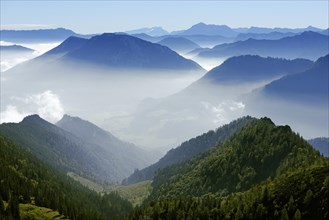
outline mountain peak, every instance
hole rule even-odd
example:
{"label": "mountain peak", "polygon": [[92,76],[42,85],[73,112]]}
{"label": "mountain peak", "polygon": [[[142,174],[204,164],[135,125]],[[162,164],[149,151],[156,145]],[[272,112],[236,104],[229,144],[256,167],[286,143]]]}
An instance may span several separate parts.
{"label": "mountain peak", "polygon": [[311,67],[314,63],[312,61],[304,59],[298,59],[290,60],[281,58],[263,57],[256,55],[242,55],[229,58],[222,64],[216,67],[211,70],[204,76],[200,79],[214,80],[212,81],[217,83],[241,81],[247,82],[261,80],[265,80],[277,77],[282,75],[286,75],[290,74],[297,73]]}
{"label": "mountain peak", "polygon": [[202,22],[200,22],[196,24],[191,27],[199,27],[206,26],[208,25]]}
{"label": "mountain peak", "polygon": [[32,123],[46,122],[45,120],[41,118],[38,114],[33,114],[28,116],[27,116],[23,119],[21,123],[27,123],[34,122]]}
{"label": "mountain peak", "polygon": [[74,123],[75,124],[78,126],[83,124],[91,126],[93,126],[97,127],[88,121],[82,119],[76,116],[71,116],[67,114],[64,114],[62,118],[63,119],[61,119],[55,124],[60,127],[62,126],[60,125],[66,124],[70,124]]}
{"label": "mountain peak", "polygon": [[236,37],[238,33],[229,27],[225,25],[206,24],[202,22],[201,22],[194,25],[188,29],[180,33],[180,35],[210,35],[208,36],[214,35],[218,35],[228,37]]}
{"label": "mountain peak", "polygon": [[51,50],[47,52],[42,56],[39,57],[42,57],[52,55],[64,55],[69,52],[72,51],[73,51],[79,48],[83,45],[88,41],[87,39],[74,36],[70,36],[59,45]]}
{"label": "mountain peak", "polygon": [[128,31],[125,32],[128,34],[143,34],[141,33],[147,34],[151,36],[159,36],[168,35],[168,31],[164,30],[162,27],[158,26],[155,26],[153,27],[148,28],[148,27],[132,30]]}
{"label": "mountain peak", "polygon": [[109,136],[113,138],[113,136],[108,132],[100,128],[94,124],[86,120],[84,120],[78,117],[67,115],[69,114],[64,114],[61,120],[56,123],[56,127],[57,126],[61,128],[70,132],[74,131],[78,134],[83,134],[80,136],[86,137],[93,138],[101,136]]}
{"label": "mountain peak", "polygon": [[67,114],[64,114],[61,120],[60,121],[75,120],[83,120],[80,118],[75,116],[71,116]]}
{"label": "mountain peak", "polygon": [[113,68],[136,69],[169,69],[201,71],[203,70],[198,64],[179,55],[175,52],[164,46],[146,41],[127,34],[107,33],[103,33],[103,34],[95,36],[85,42],[80,43],[83,44],[76,49],[71,50],[60,59],[64,61],[70,61],[90,63]]}

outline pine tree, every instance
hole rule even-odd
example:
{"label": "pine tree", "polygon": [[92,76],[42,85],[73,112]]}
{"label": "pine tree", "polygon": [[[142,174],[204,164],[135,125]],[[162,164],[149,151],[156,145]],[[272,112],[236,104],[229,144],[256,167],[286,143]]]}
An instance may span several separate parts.
{"label": "pine tree", "polygon": [[11,193],[10,194],[10,198],[8,202],[8,206],[6,212],[7,210],[8,215],[12,217],[13,219],[18,220],[20,219],[20,214],[18,198],[15,194]]}
{"label": "pine tree", "polygon": [[287,211],[286,208],[282,208],[284,209],[281,211],[281,220],[289,220],[289,216]]}
{"label": "pine tree", "polygon": [[307,206],[310,204],[313,198],[313,193],[311,189],[309,189],[306,194],[305,198],[304,199],[304,204]]}
{"label": "pine tree", "polygon": [[299,209],[297,209],[294,215],[293,220],[301,220],[301,213]]}
{"label": "pine tree", "polygon": [[0,196],[0,216],[4,216],[5,212],[5,209],[3,201],[1,195]]}

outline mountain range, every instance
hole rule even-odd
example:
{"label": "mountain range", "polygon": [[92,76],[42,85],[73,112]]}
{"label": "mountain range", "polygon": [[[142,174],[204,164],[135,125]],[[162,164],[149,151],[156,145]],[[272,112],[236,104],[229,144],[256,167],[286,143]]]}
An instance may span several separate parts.
{"label": "mountain range", "polygon": [[156,37],[157,36],[162,36],[170,34],[165,30],[161,27],[153,27],[149,28],[143,28],[127,31],[124,32],[130,35],[137,34],[146,34],[150,36]]}
{"label": "mountain range", "polygon": [[0,30],[1,38],[2,41],[5,41],[15,43],[24,43],[22,42],[29,43],[56,42],[60,42],[71,36],[81,37],[88,38],[92,36],[93,35],[84,35],[78,34],[74,32],[71,30],[63,28],[58,28],[56,29],[51,29],[29,30]]}
{"label": "mountain range", "polygon": [[228,59],[222,64],[214,68],[205,74],[199,81],[195,82],[196,85],[200,82],[209,82],[217,84],[234,83],[240,82],[241,83],[247,83],[267,80],[304,71],[306,69],[310,68],[313,63],[312,61],[304,59],[297,59],[291,60],[276,58],[267,57],[267,58],[254,55],[246,55],[240,56],[232,57]]}
{"label": "mountain range", "polygon": [[326,55],[328,53],[329,45],[328,40],[329,36],[310,31],[293,36],[289,37],[285,37],[277,40],[263,40],[249,39],[244,41],[240,41],[232,43],[219,45],[205,51],[202,51],[197,55],[201,57],[213,58],[228,57],[242,55],[255,55],[277,57],[292,59],[299,58],[304,58],[308,59],[315,60],[322,56]]}
{"label": "mountain range", "polygon": [[109,193],[101,195],[93,191],[88,189],[64,174],[55,169],[36,157],[34,153],[25,148],[25,144],[19,145],[0,134],[0,159],[1,163],[0,176],[1,181],[0,202],[0,219],[73,219],[71,220],[85,219],[106,220],[110,215],[112,219],[126,214],[132,209],[132,205],[128,201],[123,199],[118,195],[114,193]]}
{"label": "mountain range", "polygon": [[[171,138],[171,145],[177,145],[183,141],[195,136],[210,129],[214,129],[221,124],[229,122],[225,118],[237,118],[243,116],[244,110],[249,108],[249,104],[258,109],[257,102],[246,102],[241,96],[267,84],[272,81],[285,75],[289,75],[301,72],[311,68],[314,62],[303,59],[288,60],[279,58],[267,58],[256,56],[248,55],[246,56],[232,57],[197,80],[182,90],[170,96],[158,99],[150,99],[146,100],[139,105],[133,119],[130,124],[130,128],[138,128],[138,132],[142,132],[154,137],[163,138]],[[174,132],[179,127],[180,133]],[[266,111],[259,114],[266,114]],[[252,110],[249,115],[253,114]]]}
{"label": "mountain range", "polygon": [[[148,42],[128,35],[107,34],[103,34],[98,36],[93,37],[79,48],[67,54],[60,59],[62,60],[66,60],[87,62],[99,65],[102,65],[116,68],[138,68],[161,69],[194,70],[201,70],[202,68],[197,64],[180,56],[176,53],[166,47]],[[162,61],[166,59],[166,63]]]}
{"label": "mountain range", "polygon": [[188,29],[187,30],[177,31],[172,32],[171,34],[186,35],[213,35],[211,36],[217,35],[227,37],[235,37],[238,33],[233,30],[229,27],[225,25],[220,25],[206,24],[201,22],[194,25]]}
{"label": "mountain range", "polygon": [[274,31],[276,32],[262,33],[240,33],[235,39],[235,41],[244,41],[250,39],[250,38],[255,39],[272,40],[277,40],[285,37],[289,37],[297,35],[299,33],[286,32],[282,32]]}
{"label": "mountain range", "polygon": [[[142,206],[136,208],[125,218],[132,219],[149,217],[156,218],[160,215],[165,218],[171,216],[207,218],[220,218],[224,216],[247,216],[251,219],[279,216],[290,218],[296,216],[323,218],[328,212],[324,208],[328,204],[329,186],[329,171],[328,160],[315,150],[299,135],[292,131],[288,125],[277,126],[268,118],[257,119],[249,117],[245,117],[222,127],[215,131],[211,131],[186,142],[177,148],[170,151],[163,157],[174,163],[164,165],[160,165],[164,160],[159,160],[159,169],[154,174],[152,185],[153,190]],[[13,136],[13,132],[9,134],[6,127],[13,125],[7,124],[1,125],[1,162],[4,168],[0,172],[0,176],[4,179],[0,194],[1,209],[0,216],[18,216],[24,205],[29,204],[51,208],[58,211],[59,215],[63,215],[71,219],[88,218],[105,219],[110,216],[122,217],[132,209],[128,201],[121,198],[118,194],[112,193],[101,196],[85,188],[62,173],[57,171],[58,167],[48,167],[49,161],[41,161],[34,156],[39,157],[37,152],[28,147],[31,143],[35,146],[43,140],[55,143],[59,140],[54,137],[48,123],[36,116],[28,116],[22,123],[29,128],[24,131],[20,129],[21,136]],[[58,124],[80,135],[86,135],[85,140],[97,141],[103,139],[104,135],[108,138],[108,134],[91,124],[74,117],[66,116]],[[67,136],[60,140],[62,144],[73,139]],[[79,157],[86,156],[82,146],[80,145]],[[53,151],[48,154],[50,159],[56,158],[57,153]],[[3,203],[2,198],[9,203],[8,208],[3,209]],[[40,129],[32,125],[36,122],[43,125]],[[36,136],[30,134],[42,131],[44,135]],[[16,194],[8,191],[14,189]],[[20,145],[15,145],[13,141]]]}
{"label": "mountain range", "polygon": [[[224,196],[233,192],[244,191],[261,182],[269,178],[274,178],[282,174],[298,168],[305,168],[313,164],[318,160],[324,160],[317,151],[312,148],[305,140],[293,132],[289,126],[276,126],[269,118],[262,118],[250,122],[241,127],[232,135],[228,139],[203,153],[187,161],[178,165],[169,167],[159,172],[155,177],[152,184],[154,188],[150,197],[154,199],[164,197],[187,196],[202,196],[208,193]],[[274,142],[275,136],[279,138]]]}
{"label": "mountain range", "polygon": [[4,123],[0,125],[0,132],[7,137],[14,140],[23,147],[27,149],[44,162],[63,172],[74,172],[79,175],[95,181],[106,181],[114,183],[120,181],[125,177],[132,173],[135,168],[142,168],[152,161],[149,153],[142,150],[133,145],[121,141],[109,133],[86,121],[65,115],[62,120],[58,122],[59,126],[54,125],[42,119],[37,115],[27,116],[21,123]]}
{"label": "mountain range", "polygon": [[305,28],[281,28],[277,27],[273,28],[259,27],[241,28],[237,28],[233,30],[243,33],[253,33],[264,34],[273,32],[292,33],[299,33],[307,31],[319,32],[324,30],[311,26],[309,26]]}
{"label": "mountain range", "polygon": [[[77,112],[111,130],[113,134],[86,120],[65,114],[60,120],[53,124],[37,115],[26,116],[20,123],[0,123],[0,219],[93,219],[97,220],[116,219],[329,219],[329,193],[329,139],[325,137],[306,140],[305,138],[327,136],[328,132],[329,66],[329,42],[328,29],[324,30],[310,26],[306,28],[231,28],[227,26],[199,23],[188,29],[169,33],[161,27],[145,28],[119,33],[106,33],[98,35],[80,35],[70,30],[60,28],[56,29],[27,31],[13,31],[1,30],[1,40],[15,42],[38,43],[63,41],[60,45],[40,56],[17,66],[1,74],[1,85],[5,85],[1,95],[1,116],[16,118],[31,112],[55,118],[65,112]],[[154,153],[119,139],[113,133],[142,144],[141,138],[150,139],[154,148],[166,146],[173,147],[157,161]],[[180,55],[183,54],[197,60],[215,61],[217,66],[206,73],[199,64]],[[1,46],[1,55],[6,51],[35,53],[27,48],[16,45],[7,47]],[[130,201],[141,205],[134,208]],[[1,56],[1,65],[6,61]]]}
{"label": "mountain range", "polygon": [[5,45],[1,45],[0,48],[1,53],[5,52],[6,53],[30,53],[34,52],[34,50],[29,48],[18,45],[11,45],[7,46]]}
{"label": "mountain range", "polygon": [[[45,70],[53,66],[63,68],[69,67],[73,65],[77,68],[83,65],[85,69],[89,66],[101,68],[145,70],[161,70],[192,71],[204,71],[196,62],[184,58],[167,47],[157,44],[142,40],[138,38],[123,34],[101,34],[93,37],[89,39],[85,39],[76,37],[70,37],[53,49],[31,61],[18,67],[23,70],[29,67],[33,68],[38,66],[42,72],[50,72]],[[47,65],[43,65],[44,60],[47,60]]]}
{"label": "mountain range", "polygon": [[154,158],[151,152],[146,151],[128,142],[124,142],[113,135],[109,132],[104,130],[89,122],[78,117],[73,117],[68,115],[64,115],[62,119],[55,124],[57,126],[62,129],[71,133],[85,142],[93,144],[100,146],[103,150],[108,152],[108,154],[115,158],[116,162],[116,166],[118,167],[118,172],[121,172],[125,175],[132,172],[135,169],[144,167],[152,161],[154,161]]}
{"label": "mountain range", "polygon": [[328,91],[329,59],[329,55],[320,58],[308,69],[295,74],[285,76],[277,80],[272,82],[267,85],[262,89],[262,93],[269,97],[278,98],[295,102],[303,103],[308,104],[320,104],[327,107],[328,105],[329,89]]}

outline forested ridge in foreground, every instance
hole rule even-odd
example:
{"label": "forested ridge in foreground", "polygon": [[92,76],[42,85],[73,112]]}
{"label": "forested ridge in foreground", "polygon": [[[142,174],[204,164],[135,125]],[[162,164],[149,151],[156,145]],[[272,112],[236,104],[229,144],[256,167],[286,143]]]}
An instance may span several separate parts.
{"label": "forested ridge in foreground", "polygon": [[327,219],[329,215],[328,209],[329,203],[329,160],[323,156],[298,134],[294,133],[289,126],[277,126],[268,118],[249,120],[219,143],[214,138],[215,145],[187,160],[159,170],[153,178],[151,193],[142,204],[134,209],[132,205],[116,193],[111,193],[102,195],[86,188],[66,175],[51,167],[38,159],[24,148],[14,143],[14,139],[10,140],[0,134],[0,168],[0,213],[1,219],[41,219],[47,214],[65,219],[205,219]]}
{"label": "forested ridge in foreground", "polygon": [[[84,187],[70,178],[54,170],[50,167],[39,160],[28,152],[2,136],[0,136],[0,167],[0,178],[1,182],[0,187],[0,216],[5,219],[19,219],[19,214],[18,203],[30,203],[38,206],[50,208],[57,211],[70,219],[108,219],[108,215],[115,219],[132,210],[132,205],[127,201],[123,199],[114,193],[107,194],[102,196]],[[2,200],[7,201],[8,205],[5,211]]]}
{"label": "forested ridge in foreground", "polygon": [[249,123],[236,132],[221,144],[183,163],[166,168],[159,172],[155,177],[152,184],[153,190],[150,196],[142,206],[129,215],[129,219],[311,219],[326,219],[329,215],[328,211],[329,185],[329,161],[323,157],[315,150],[301,137],[293,132],[289,126],[276,126],[269,118],[262,118]]}

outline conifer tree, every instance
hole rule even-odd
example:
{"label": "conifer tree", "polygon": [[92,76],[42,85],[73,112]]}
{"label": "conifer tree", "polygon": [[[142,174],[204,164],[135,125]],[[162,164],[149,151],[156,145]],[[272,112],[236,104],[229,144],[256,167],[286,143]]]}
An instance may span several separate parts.
{"label": "conifer tree", "polygon": [[8,202],[8,206],[6,212],[7,210],[8,215],[12,217],[13,219],[18,220],[20,219],[20,214],[18,198],[14,193],[10,193],[10,198]]}

